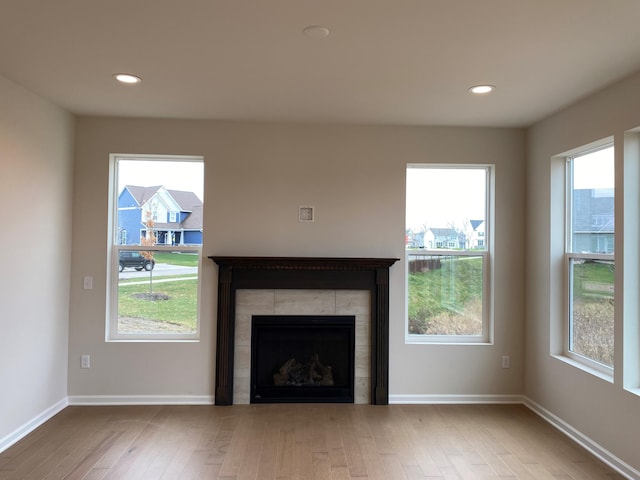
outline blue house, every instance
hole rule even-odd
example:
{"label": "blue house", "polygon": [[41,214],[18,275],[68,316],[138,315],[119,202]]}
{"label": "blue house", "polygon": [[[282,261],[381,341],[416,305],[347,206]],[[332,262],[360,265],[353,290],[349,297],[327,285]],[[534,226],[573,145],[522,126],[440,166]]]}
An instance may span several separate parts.
{"label": "blue house", "polygon": [[147,218],[153,218],[153,228],[156,238],[156,245],[202,245],[203,204],[196,194],[188,191],[170,190],[163,186],[153,186],[149,187],[126,185],[120,193],[118,199],[118,243],[124,245],[141,245],[140,239],[145,235]]}

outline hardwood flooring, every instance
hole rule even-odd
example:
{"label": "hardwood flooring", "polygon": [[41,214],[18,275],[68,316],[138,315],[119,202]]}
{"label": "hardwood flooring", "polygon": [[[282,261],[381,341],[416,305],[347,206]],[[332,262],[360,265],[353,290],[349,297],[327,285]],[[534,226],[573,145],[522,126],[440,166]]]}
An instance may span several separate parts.
{"label": "hardwood flooring", "polygon": [[522,405],[401,405],[379,406],[343,404],[275,404],[271,405],[197,406],[157,406],[69,407],[0,455],[0,480],[11,480],[186,479],[327,479],[526,479],[587,480],[623,478]]}

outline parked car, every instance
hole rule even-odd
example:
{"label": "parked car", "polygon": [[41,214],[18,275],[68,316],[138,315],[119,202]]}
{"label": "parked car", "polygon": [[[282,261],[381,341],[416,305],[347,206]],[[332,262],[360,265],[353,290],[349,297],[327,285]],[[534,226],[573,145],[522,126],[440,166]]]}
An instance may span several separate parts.
{"label": "parked car", "polygon": [[122,272],[125,267],[132,267],[139,271],[143,270],[149,271],[153,269],[155,265],[155,260],[145,258],[140,252],[134,251],[120,251],[119,254],[119,271]]}

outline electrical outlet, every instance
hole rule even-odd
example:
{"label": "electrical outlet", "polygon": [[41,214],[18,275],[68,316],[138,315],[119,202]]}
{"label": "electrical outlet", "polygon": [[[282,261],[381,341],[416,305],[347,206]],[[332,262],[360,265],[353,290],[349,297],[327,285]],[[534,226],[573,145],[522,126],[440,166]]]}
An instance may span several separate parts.
{"label": "electrical outlet", "polygon": [[510,356],[506,355],[502,356],[502,368],[505,369],[509,369],[510,367]]}
{"label": "electrical outlet", "polygon": [[91,276],[85,276],[83,279],[83,289],[87,290],[91,290],[93,287],[93,277]]}
{"label": "electrical outlet", "polygon": [[86,369],[90,368],[90,355],[82,355],[81,358],[81,368]]}

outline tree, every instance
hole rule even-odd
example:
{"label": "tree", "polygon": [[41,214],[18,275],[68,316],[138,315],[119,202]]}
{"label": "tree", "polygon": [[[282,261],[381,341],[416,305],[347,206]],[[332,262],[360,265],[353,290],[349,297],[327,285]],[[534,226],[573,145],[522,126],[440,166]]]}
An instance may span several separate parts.
{"label": "tree", "polygon": [[[140,241],[141,245],[148,246],[155,246],[157,239],[154,230],[154,222],[152,213],[149,209],[146,213],[145,228],[145,233],[144,237]],[[148,261],[152,262],[154,258],[154,254],[153,251],[140,251],[141,255]],[[149,294],[151,295],[153,292],[152,275],[153,277],[153,263],[151,263],[151,267],[149,270]]]}

